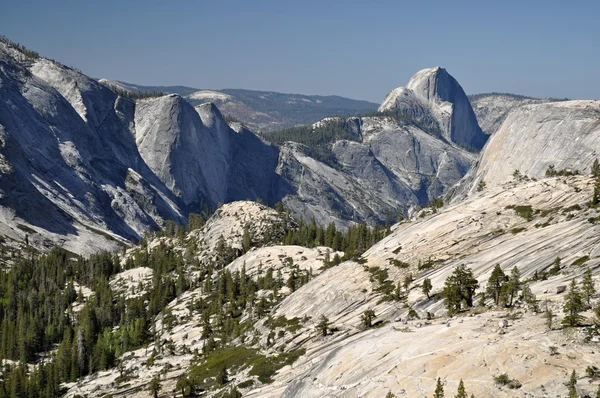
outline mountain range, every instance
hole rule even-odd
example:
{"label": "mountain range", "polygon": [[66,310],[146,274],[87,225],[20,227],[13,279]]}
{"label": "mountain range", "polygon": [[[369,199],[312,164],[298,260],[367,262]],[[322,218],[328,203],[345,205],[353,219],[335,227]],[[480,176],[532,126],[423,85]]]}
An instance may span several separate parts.
{"label": "mountain range", "polygon": [[[186,95],[164,94],[132,99],[127,94],[151,89],[98,81],[74,69],[40,56],[4,39],[0,45],[2,103],[0,109],[1,165],[1,234],[16,242],[27,240],[45,248],[58,244],[80,254],[120,246],[164,225],[165,220],[185,221],[188,213],[236,200],[259,200],[271,206],[280,201],[296,218],[313,219],[320,224],[334,223],[343,228],[355,222],[388,223],[410,215],[433,200],[451,194],[458,198],[475,191],[481,180],[488,184],[504,183],[517,168],[525,175],[540,178],[551,163],[558,168],[589,169],[594,152],[597,111],[596,102],[540,100],[502,94],[480,95],[469,99],[457,81],[442,67],[419,70],[405,86],[392,90],[376,111],[364,116],[329,116],[311,125],[255,134],[245,124],[225,118],[215,102],[234,92],[209,92],[173,87]],[[562,145],[557,137],[566,134],[584,134],[588,146]],[[542,122],[548,124],[547,136],[537,134],[530,144],[525,137]],[[544,141],[544,158],[531,156]],[[264,98],[259,92],[246,92],[245,98]]]}
{"label": "mountain range", "polygon": [[[378,108],[359,115],[324,115],[301,127],[270,109],[269,117],[281,126],[254,133],[250,121],[258,108],[251,101],[286,101],[299,96],[185,89],[147,88],[95,79],[2,38],[0,42],[0,261],[0,396],[129,397],[167,396],[250,397],[416,397],[465,390],[479,397],[583,397],[600,395],[600,297],[600,167],[597,162],[600,139],[600,101],[541,99],[495,93],[467,96],[456,79],[440,66],[420,70],[403,86],[391,90]],[[252,108],[238,120],[224,116],[220,109]]]}

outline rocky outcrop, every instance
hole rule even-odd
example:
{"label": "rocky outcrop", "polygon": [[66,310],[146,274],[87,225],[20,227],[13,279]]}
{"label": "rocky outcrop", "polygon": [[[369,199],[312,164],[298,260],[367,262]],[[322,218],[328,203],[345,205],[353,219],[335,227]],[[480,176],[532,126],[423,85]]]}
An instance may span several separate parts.
{"label": "rocky outcrop", "polygon": [[480,128],[468,98],[459,84],[444,68],[436,67],[419,71],[411,78],[406,87],[401,87],[394,90],[386,97],[379,108],[379,112],[399,112],[407,114],[428,125],[432,131],[439,134],[445,139],[467,149],[476,151],[481,149],[487,140],[487,136]]}
{"label": "rocky outcrop", "polygon": [[598,156],[598,149],[600,142],[600,101],[564,101],[538,104],[525,105],[512,112],[506,119],[498,131],[491,137],[475,167],[469,173],[458,190],[457,200],[476,191],[478,185],[482,180],[488,185],[499,185],[512,180],[516,169],[524,176],[531,178],[543,178],[549,166],[553,165],[556,170],[568,170],[589,173],[592,163]]}
{"label": "rocky outcrop", "polygon": [[512,111],[524,105],[558,101],[555,99],[540,99],[511,94],[499,93],[469,95],[469,99],[478,122],[482,130],[488,135],[494,134],[500,127],[504,121]]}
{"label": "rocky outcrop", "polygon": [[[282,145],[277,172],[283,180],[279,193],[286,205],[299,217],[312,218],[321,223],[335,222],[339,225],[346,225],[348,220],[375,223],[392,222],[410,213],[413,209],[424,205],[460,180],[467,172],[475,158],[473,154],[409,123],[389,116],[344,119],[343,125],[357,141],[341,140],[332,144],[331,150],[336,164],[327,164],[308,156],[310,149],[300,144],[290,142]],[[313,127],[317,129],[321,126],[317,124]]]}
{"label": "rocky outcrop", "polygon": [[[523,318],[504,322],[507,313],[491,312],[465,317],[446,318],[446,309],[438,294],[457,265],[463,264],[471,269],[483,289],[495,265],[499,264],[508,273],[513,266],[519,268],[522,279],[528,279],[534,295],[556,314],[561,312],[563,296],[556,293],[556,286],[567,285],[573,277],[579,280],[587,267],[591,267],[597,287],[600,240],[597,233],[598,226],[587,220],[599,215],[598,209],[585,207],[593,189],[593,179],[586,177],[571,177],[567,179],[552,178],[524,184],[489,188],[460,204],[394,226],[393,233],[364,253],[362,264],[347,262],[324,272],[289,296],[277,308],[272,316],[299,317],[311,316],[316,324],[322,313],[340,330],[323,340],[309,331],[285,342],[292,345],[313,336],[312,343],[305,343],[306,355],[292,366],[281,371],[274,384],[247,392],[248,397],[383,396],[389,391],[410,396],[429,395],[435,388],[435,381],[440,376],[453,391],[460,379],[464,379],[468,391],[480,396],[513,396],[514,391],[499,389],[492,378],[505,371],[523,384],[522,390],[541,397],[545,388],[561,394],[566,391],[564,383],[572,369],[583,368],[586,361],[598,355],[559,330],[549,331],[543,318],[524,305],[518,305]],[[382,300],[378,283],[369,270],[386,270],[391,284],[401,283],[409,273],[415,279],[410,284],[407,304],[422,317],[410,321],[407,306],[400,302]],[[368,308],[374,311],[379,322],[390,322],[376,330],[363,330],[360,317]],[[560,346],[568,341],[568,356],[583,360],[574,364],[552,355],[549,346]],[[541,273],[551,268],[558,255],[562,260],[560,273],[543,280],[531,280],[535,273]],[[510,206],[532,206],[534,215],[531,220],[525,219]],[[420,288],[424,278],[429,278],[433,284],[432,299],[427,299]],[[429,321],[423,318],[428,311],[437,318]],[[584,266],[579,265],[583,258],[588,258]],[[590,386],[589,391],[595,391],[597,386]],[[498,334],[499,323],[504,330]]]}
{"label": "rocky outcrop", "polygon": [[[76,252],[87,253],[99,249],[113,247],[122,239],[135,239],[141,234],[160,225],[164,218],[183,220],[183,216],[174,201],[174,197],[142,162],[129,127],[134,104],[117,97],[109,90],[74,70],[44,59],[19,61],[3,43],[0,49],[2,100],[0,104],[0,127],[2,146],[3,172],[0,182],[2,193],[1,205],[8,208],[4,220],[13,231],[15,238],[24,239],[25,234],[38,246],[47,246],[46,241],[62,245]],[[134,180],[145,186],[145,197],[141,198],[132,185],[126,182],[130,174],[129,169],[136,175]],[[89,236],[98,236],[98,243],[91,245],[86,242]]]}

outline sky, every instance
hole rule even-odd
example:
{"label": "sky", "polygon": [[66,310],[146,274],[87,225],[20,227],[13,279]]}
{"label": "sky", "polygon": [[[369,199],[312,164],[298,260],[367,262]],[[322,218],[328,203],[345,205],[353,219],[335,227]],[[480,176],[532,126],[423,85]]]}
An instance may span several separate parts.
{"label": "sky", "polygon": [[434,66],[444,66],[459,82],[468,94],[496,91],[543,97],[600,99],[600,22],[600,1],[512,1],[377,1],[249,0],[157,1],[150,0],[94,1],[1,0],[0,33],[47,57],[78,68],[92,77],[106,78],[144,85],[182,85],[209,89],[238,88],[306,94],[337,95],[379,103],[391,89],[404,85],[417,70]]}

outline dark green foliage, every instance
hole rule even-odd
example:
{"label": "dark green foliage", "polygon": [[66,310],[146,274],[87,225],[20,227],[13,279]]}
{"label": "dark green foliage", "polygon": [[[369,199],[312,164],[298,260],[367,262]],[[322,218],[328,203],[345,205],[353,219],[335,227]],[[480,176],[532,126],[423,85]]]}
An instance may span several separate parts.
{"label": "dark green foliage", "polygon": [[473,306],[473,297],[477,288],[479,287],[478,281],[474,277],[472,271],[463,265],[460,265],[454,269],[453,274],[446,279],[443,293],[449,313],[454,313],[459,311],[465,307],[469,308]]}
{"label": "dark green foliage", "polygon": [[263,137],[275,145],[280,145],[287,141],[292,141],[303,144],[308,148],[306,154],[320,161],[330,165],[336,165],[337,161],[331,149],[331,145],[336,141],[341,140],[359,141],[359,137],[346,128],[346,120],[342,118],[334,118],[328,120],[319,122],[318,127],[313,127],[313,125],[306,125],[288,128],[282,130],[263,133]]}
{"label": "dark green foliage", "polygon": [[512,379],[505,373],[494,377],[494,380],[498,385],[505,386],[511,389],[517,389],[521,388],[522,384],[518,380],[514,379]]}
{"label": "dark green foliage", "polygon": [[365,311],[364,311],[362,315],[361,316],[361,321],[362,325],[366,328],[368,328],[372,327],[373,321],[374,320],[376,316],[374,311],[370,309]]}
{"label": "dark green foliage", "polygon": [[459,385],[457,389],[457,393],[455,396],[455,398],[467,398],[467,394],[465,388],[463,380],[461,379],[459,383]]}
{"label": "dark green foliage", "polygon": [[573,265],[577,266],[581,266],[582,265],[588,261],[589,261],[590,257],[586,255],[587,256],[583,256],[577,259],[573,262]]}
{"label": "dark green foliage", "polygon": [[568,382],[567,385],[569,393],[568,394],[568,398],[577,398],[577,391],[576,387],[577,383],[577,375],[574,369],[571,374]]}
{"label": "dark green foliage", "polygon": [[585,272],[583,278],[581,282],[581,288],[584,300],[588,308],[591,307],[591,300],[592,296],[596,293],[594,282],[592,278],[592,273],[590,268],[588,267]]}
{"label": "dark green foliage", "polygon": [[116,94],[122,97],[127,98],[133,100],[137,100],[141,99],[161,97],[165,95],[165,93],[158,91],[145,92],[131,91],[124,89],[118,87],[113,85],[108,85],[107,87]]}
{"label": "dark green foliage", "polygon": [[425,278],[423,281],[422,286],[422,290],[428,299],[430,298],[430,293],[433,287],[430,279],[429,278]]}
{"label": "dark green foliage", "polygon": [[324,336],[328,335],[331,329],[331,326],[329,320],[325,315],[321,315],[320,320],[316,327],[317,332],[323,336]]}
{"label": "dark green foliage", "polygon": [[283,245],[298,245],[310,248],[321,246],[326,246],[331,248],[336,251],[343,251],[345,255],[344,259],[357,259],[369,248],[384,237],[390,233],[389,227],[380,226],[370,227],[365,224],[357,224],[349,227],[347,231],[343,232],[336,229],[335,224],[332,223],[325,227],[317,225],[314,220],[308,223],[301,220],[297,229],[289,232],[282,241]]}
{"label": "dark green foliage", "polygon": [[532,220],[537,211],[534,211],[534,210],[531,205],[511,205],[506,207],[506,209],[513,209],[518,215],[522,217],[528,221]]}
{"label": "dark green foliage", "polygon": [[596,178],[600,177],[600,164],[598,160],[599,159],[595,159],[593,163],[591,168],[591,172],[592,176]]}
{"label": "dark green foliage", "polygon": [[436,388],[433,397],[436,398],[444,398],[444,393],[443,384],[440,378],[438,378],[436,384]]}
{"label": "dark green foliage", "polygon": [[34,51],[28,49],[24,46],[18,43],[12,41],[2,35],[0,35],[0,42],[4,43],[9,47],[19,51],[28,58],[32,60],[36,60],[40,57],[38,53]]}
{"label": "dark green foliage", "polygon": [[154,377],[150,382],[148,388],[153,397],[154,398],[158,398],[158,393],[159,393],[162,386],[161,385],[160,380],[156,377]]}
{"label": "dark green foliage", "polygon": [[594,365],[591,365],[586,368],[586,376],[590,378],[591,379],[595,379],[600,378],[600,368]]}
{"label": "dark green foliage", "polygon": [[504,284],[508,281],[508,278],[503,271],[499,264],[497,264],[494,269],[487,283],[486,293],[492,296],[496,305],[500,304],[503,288]]}
{"label": "dark green foliage", "polygon": [[566,169],[556,170],[554,166],[555,165],[550,165],[547,169],[545,173],[546,177],[561,176],[569,176],[580,175],[579,170],[574,170],[574,171]]}
{"label": "dark green foliage", "polygon": [[577,326],[583,321],[583,317],[579,313],[585,309],[585,304],[582,296],[574,279],[573,281],[572,279],[569,290],[565,298],[565,302],[563,307],[563,311],[565,315],[562,322],[564,326],[568,327],[572,327]]}

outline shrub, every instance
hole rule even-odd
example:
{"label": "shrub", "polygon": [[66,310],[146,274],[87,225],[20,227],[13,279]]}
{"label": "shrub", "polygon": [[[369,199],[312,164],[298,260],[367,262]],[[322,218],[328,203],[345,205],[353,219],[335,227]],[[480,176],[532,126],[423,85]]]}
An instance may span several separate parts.
{"label": "shrub", "polygon": [[499,375],[494,377],[494,380],[496,384],[503,386],[505,386],[511,389],[518,389],[523,385],[518,380],[514,379],[510,379],[510,377],[505,373]]}

